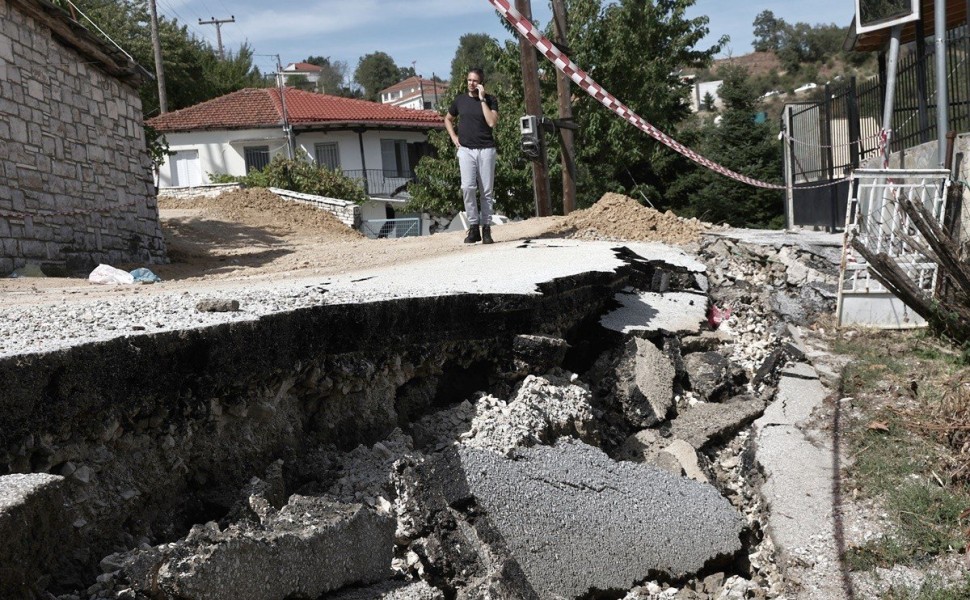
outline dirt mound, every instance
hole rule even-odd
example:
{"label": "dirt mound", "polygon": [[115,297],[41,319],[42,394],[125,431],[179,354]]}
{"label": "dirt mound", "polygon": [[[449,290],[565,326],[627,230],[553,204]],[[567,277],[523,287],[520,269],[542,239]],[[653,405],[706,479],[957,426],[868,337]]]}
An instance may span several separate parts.
{"label": "dirt mound", "polygon": [[552,233],[580,239],[601,239],[643,241],[655,241],[669,243],[688,243],[698,240],[701,233],[712,228],[711,224],[692,219],[683,219],[668,211],[664,213],[644,206],[630,197],[615,193],[606,193],[590,208],[573,212],[564,218],[562,222],[552,230]]}
{"label": "dirt mound", "polygon": [[360,239],[362,235],[337,219],[334,215],[322,209],[295,200],[285,199],[264,188],[248,188],[226,192],[214,198],[199,197],[187,199],[159,198],[159,209],[173,210],[186,209],[200,210],[206,218],[245,223],[251,227],[264,228],[275,233],[289,233],[353,239]]}

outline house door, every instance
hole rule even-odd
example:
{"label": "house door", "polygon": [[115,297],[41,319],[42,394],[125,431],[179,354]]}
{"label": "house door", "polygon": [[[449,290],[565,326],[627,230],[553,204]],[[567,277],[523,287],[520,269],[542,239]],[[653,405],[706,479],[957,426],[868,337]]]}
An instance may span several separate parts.
{"label": "house door", "polygon": [[202,185],[202,174],[198,150],[183,150],[175,153],[170,159],[172,175],[172,187],[190,187]]}

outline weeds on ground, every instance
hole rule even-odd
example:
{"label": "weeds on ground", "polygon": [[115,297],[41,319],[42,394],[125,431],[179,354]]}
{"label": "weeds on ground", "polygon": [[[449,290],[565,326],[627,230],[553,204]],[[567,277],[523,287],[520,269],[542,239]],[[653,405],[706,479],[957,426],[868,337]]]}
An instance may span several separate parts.
{"label": "weeds on ground", "polygon": [[[944,553],[964,550],[967,543],[966,519],[970,511],[970,379],[970,370],[963,363],[959,352],[922,333],[857,332],[855,337],[836,342],[835,351],[854,357],[843,373],[842,394],[853,398],[853,409],[844,431],[849,465],[844,473],[854,494],[877,499],[890,518],[893,530],[881,539],[848,550],[846,561],[853,571],[919,562]],[[914,598],[948,598],[952,596],[918,596]]]}
{"label": "weeds on ground", "polygon": [[883,600],[965,600],[970,597],[970,575],[959,583],[947,585],[936,582],[928,582],[918,591],[892,588],[883,596]]}

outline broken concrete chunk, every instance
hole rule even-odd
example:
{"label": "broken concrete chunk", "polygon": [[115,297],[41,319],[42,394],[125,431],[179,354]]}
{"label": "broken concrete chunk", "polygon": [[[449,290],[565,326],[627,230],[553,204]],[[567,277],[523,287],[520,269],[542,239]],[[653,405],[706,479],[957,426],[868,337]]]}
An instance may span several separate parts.
{"label": "broken concrete chunk", "polygon": [[[204,600],[282,600],[289,597],[315,597],[350,584],[370,584],[386,579],[391,575],[394,521],[360,505],[341,504],[322,498],[294,495],[283,509],[268,518],[262,527],[252,529],[233,527],[221,532],[215,524],[195,528],[184,541],[167,546],[161,566],[156,565],[158,590],[173,597]],[[154,549],[149,554],[162,555]]]}
{"label": "broken concrete chunk", "polygon": [[560,440],[554,447],[542,446],[520,450],[513,460],[469,446],[458,448],[463,475],[481,513],[474,525],[490,524],[502,546],[492,544],[492,551],[507,553],[507,562],[519,568],[533,594],[521,589],[522,597],[553,598],[577,598],[596,590],[626,590],[656,572],[677,578],[700,571],[707,563],[732,556],[741,549],[742,518],[714,488],[646,466],[610,460],[602,451],[574,440]]}
{"label": "broken concrete chunk", "polygon": [[560,338],[538,335],[517,335],[513,341],[513,354],[516,359],[527,365],[529,371],[535,374],[543,373],[562,364],[569,346],[567,342]]}
{"label": "broken concrete chunk", "polygon": [[35,474],[17,474],[0,476],[0,541],[0,567],[0,598],[33,598],[43,591],[43,585],[38,585],[39,579],[52,568],[65,536],[66,521],[63,492],[64,477],[39,473]]}
{"label": "broken concrete chunk", "polygon": [[615,296],[616,300],[622,307],[603,316],[599,322],[605,328],[625,334],[635,333],[646,335],[662,332],[697,334],[706,320],[708,298],[704,295],[684,292],[656,293],[639,291],[629,288]]}
{"label": "broken concrete chunk", "polygon": [[764,399],[743,395],[722,403],[700,403],[688,408],[670,422],[670,431],[671,437],[684,440],[697,450],[701,450],[709,444],[723,439],[747,426],[764,413],[766,403]]}
{"label": "broken concrete chunk", "polygon": [[673,365],[669,357],[648,340],[636,338],[627,343],[626,351],[627,358],[623,359],[617,369],[616,396],[621,405],[624,416],[636,427],[649,427],[663,421],[674,406],[673,391],[673,383],[676,373]]}
{"label": "broken concrete chunk", "polygon": [[469,431],[461,436],[463,444],[474,447],[485,448],[507,455],[517,448],[544,443],[551,443],[562,436],[575,436],[593,443],[598,441],[596,422],[590,402],[591,393],[584,388],[572,384],[557,385],[542,377],[528,376],[520,386],[513,400],[507,403],[495,398],[487,396],[480,399]]}
{"label": "broken concrete chunk", "polygon": [[200,312],[235,312],[239,310],[240,306],[239,301],[235,300],[209,299],[204,299],[197,302],[196,309]]}
{"label": "broken concrete chunk", "polygon": [[663,449],[662,453],[673,457],[682,470],[684,476],[702,483],[709,483],[709,479],[699,464],[697,453],[693,447],[686,441],[677,439]]}
{"label": "broken concrete chunk", "polygon": [[732,381],[732,367],[729,360],[723,355],[717,352],[699,352],[685,355],[683,361],[689,378],[691,389],[699,395],[703,400],[716,401],[724,394],[730,392]]}

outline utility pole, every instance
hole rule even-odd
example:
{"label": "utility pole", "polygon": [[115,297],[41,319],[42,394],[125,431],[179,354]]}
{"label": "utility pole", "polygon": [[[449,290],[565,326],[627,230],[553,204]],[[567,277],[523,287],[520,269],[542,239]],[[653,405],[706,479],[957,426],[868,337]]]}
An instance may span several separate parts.
{"label": "utility pole", "polygon": [[201,25],[208,24],[212,24],[216,26],[217,36],[217,42],[219,51],[220,59],[224,61],[224,54],[221,33],[221,25],[225,23],[235,23],[234,16],[232,16],[228,19],[217,20],[213,17],[208,21],[204,21],[200,18],[197,22]]}
{"label": "utility pole", "polygon": [[[576,196],[574,138],[574,133],[571,128],[557,127],[560,136],[562,168],[563,174],[562,180],[563,196],[563,214],[567,215],[576,208]],[[557,69],[558,112],[560,121],[571,122],[573,117],[571,102],[571,89],[570,78],[564,73]],[[567,42],[567,25],[565,5],[563,0],[552,0],[552,5],[556,38],[556,43],[563,52]]]}
{"label": "utility pole", "polygon": [[158,30],[158,24],[156,0],[149,0],[150,16],[150,26],[151,38],[154,54],[155,69],[158,91],[160,114],[168,113],[167,94],[161,48]]}
{"label": "utility pole", "polygon": [[283,129],[286,136],[287,144],[287,157],[293,160],[295,153],[295,141],[293,135],[292,127],[289,121],[285,95],[286,88],[283,75],[282,66],[280,60],[280,55],[275,55],[277,66],[277,82],[282,112],[283,122]]}
{"label": "utility pole", "polygon": [[[519,40],[521,69],[523,78],[525,105],[528,113],[536,116],[538,122],[542,122],[542,112],[536,52],[529,42],[520,35]],[[540,157],[533,161],[533,182],[537,216],[551,216],[550,190],[547,161],[544,143],[540,143]],[[515,0],[516,10],[522,14],[528,20],[532,21],[531,0]],[[540,140],[543,138],[540,132]]]}

